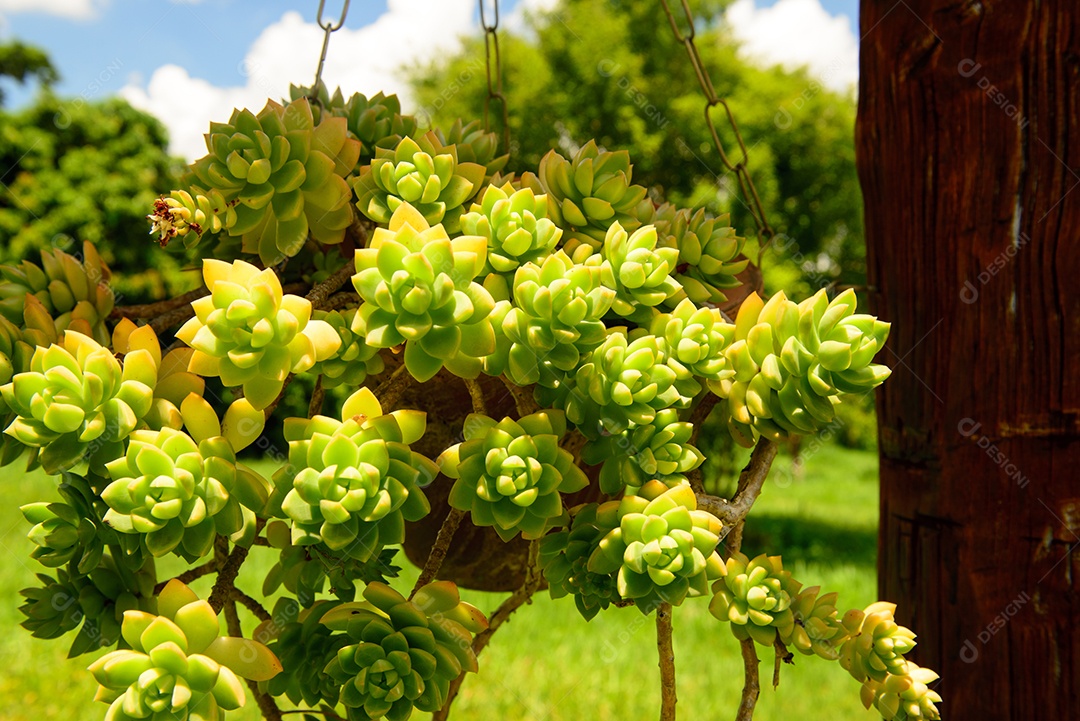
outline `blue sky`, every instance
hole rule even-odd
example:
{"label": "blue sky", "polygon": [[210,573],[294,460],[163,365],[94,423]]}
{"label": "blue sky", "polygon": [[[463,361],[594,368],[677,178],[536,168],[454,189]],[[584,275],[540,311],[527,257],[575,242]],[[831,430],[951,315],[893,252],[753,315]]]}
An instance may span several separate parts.
{"label": "blue sky", "polygon": [[[59,93],[89,99],[117,93],[162,118],[178,140],[175,149],[190,155],[208,113],[220,112],[223,106],[283,94],[289,82],[311,82],[321,34],[313,25],[318,3],[314,0],[201,0],[0,0],[0,37],[20,39],[46,48],[62,76]],[[474,0],[352,0],[344,31],[335,35],[330,47],[328,80],[365,92],[405,90],[394,68],[402,62],[432,60],[434,53],[453,50],[456,37],[475,31],[478,18]],[[857,0],[738,0],[729,16],[748,48],[765,62],[816,65],[840,87],[853,81]],[[554,0],[503,0],[504,20],[521,25],[521,6],[548,7]],[[9,105],[17,106],[29,100],[29,91],[5,84]],[[383,65],[364,68],[365,57],[358,44],[374,48]],[[342,0],[326,0],[326,14],[339,14]],[[412,44],[392,41],[387,35],[416,35]]]}

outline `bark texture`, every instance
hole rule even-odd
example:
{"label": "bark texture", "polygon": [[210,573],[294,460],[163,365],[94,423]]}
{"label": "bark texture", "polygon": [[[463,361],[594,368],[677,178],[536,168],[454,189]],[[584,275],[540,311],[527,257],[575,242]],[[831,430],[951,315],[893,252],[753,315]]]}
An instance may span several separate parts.
{"label": "bark texture", "polygon": [[899,605],[900,618],[920,634],[914,660],[940,671],[944,719],[1080,719],[1080,420],[1080,191],[1072,192],[1080,180],[1080,6],[1073,0],[1018,2],[1011,0],[862,0],[859,106],[857,141],[859,171],[865,197],[871,309],[894,326],[883,360],[895,370],[878,394],[881,467],[880,593]]}

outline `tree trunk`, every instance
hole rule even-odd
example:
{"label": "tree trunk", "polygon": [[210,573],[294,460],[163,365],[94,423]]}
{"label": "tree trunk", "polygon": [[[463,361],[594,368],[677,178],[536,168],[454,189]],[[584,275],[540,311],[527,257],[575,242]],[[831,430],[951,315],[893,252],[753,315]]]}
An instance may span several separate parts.
{"label": "tree trunk", "polygon": [[1080,174],[1080,7],[1075,0],[1032,2],[997,0],[861,0],[860,106],[857,127],[858,164],[865,200],[871,309],[894,325],[884,361],[895,370],[878,394],[881,470],[880,593],[899,604],[900,619],[921,634],[914,660],[941,672],[944,719],[1080,719],[1080,534],[1080,251],[1080,191],[1071,195]]}

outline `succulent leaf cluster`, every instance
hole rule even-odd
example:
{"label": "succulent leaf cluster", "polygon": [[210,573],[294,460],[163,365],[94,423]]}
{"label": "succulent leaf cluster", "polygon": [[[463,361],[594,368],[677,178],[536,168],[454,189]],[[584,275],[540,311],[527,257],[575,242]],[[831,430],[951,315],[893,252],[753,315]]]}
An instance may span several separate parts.
{"label": "succulent leaf cluster", "polygon": [[679,262],[679,251],[675,248],[657,246],[658,239],[655,226],[649,225],[642,226],[630,234],[616,221],[609,227],[601,251],[601,257],[609,262],[605,269],[605,282],[617,292],[612,308],[619,315],[635,321],[647,321],[653,316],[651,310],[680,294],[681,286],[673,276]]}
{"label": "succulent leaf cluster", "polygon": [[224,219],[230,207],[219,190],[212,189],[203,193],[196,189],[194,195],[186,190],[172,190],[168,197],[164,196],[155,201],[152,212],[146,217],[151,223],[150,235],[158,235],[159,244],[166,248],[174,238],[182,238],[185,248],[195,247],[204,233],[216,234],[222,232]]}
{"label": "succulent leaf cluster", "polygon": [[716,305],[727,300],[722,290],[737,287],[739,282],[736,276],[748,267],[749,259],[737,260],[745,244],[745,239],[736,235],[734,229],[728,225],[729,216],[709,217],[702,208],[695,212],[680,208],[669,220],[656,222],[661,237],[660,246],[678,249],[678,270],[673,277],[683,289],[683,295],[697,305]]}
{"label": "succulent leaf cluster", "polygon": [[143,542],[150,553],[157,557],[174,551],[191,561],[210,553],[217,534],[231,537],[235,542],[254,535],[255,511],[261,511],[269,494],[268,483],[249,469],[236,463],[235,454],[226,437],[207,438],[198,443],[186,433],[170,428],[158,430],[140,430],[131,434],[125,455],[105,465],[112,480],[100,496],[110,506],[103,521],[121,534],[129,534]]}
{"label": "succulent leaf cluster", "polygon": [[[207,139],[208,154],[192,164],[187,190],[202,210],[218,208],[216,190],[225,202],[223,225],[229,235],[241,237],[245,252],[257,253],[267,267],[297,254],[310,237],[324,244],[342,243],[346,229],[353,220],[350,189],[344,178],[354,170],[362,148],[359,140],[349,137],[347,120],[324,113],[316,124],[308,98],[303,97],[284,106],[271,100],[257,115],[246,109],[235,111],[228,123],[212,123]],[[161,231],[175,231],[179,235],[189,235],[190,224],[182,228],[174,223]],[[207,196],[205,204],[198,196]],[[213,231],[213,226],[199,228]]]}
{"label": "succulent leaf cluster", "polygon": [[603,538],[620,523],[617,514],[619,502],[613,501],[602,504],[590,503],[571,510],[572,521],[568,527],[546,535],[540,540],[539,561],[552,598],[557,599],[572,594],[577,609],[587,622],[600,612],[621,599],[618,592],[616,579],[611,573],[596,573],[588,569],[589,560]]}
{"label": "succulent leaf cluster", "polygon": [[125,611],[121,632],[130,649],[117,650],[103,656],[88,668],[100,686],[96,699],[111,705],[105,717],[110,721],[132,721],[145,718],[214,721],[223,717],[223,711],[242,707],[246,699],[242,678],[258,681],[270,679],[281,670],[280,662],[264,645],[251,640],[220,635],[217,615],[208,602],[201,600],[183,583],[174,579],[158,595],[158,615],[136,610]]}
{"label": "succulent leaf cluster", "polygon": [[302,608],[298,602],[288,597],[278,598],[268,621],[262,623],[253,634],[253,638],[271,638],[266,647],[279,658],[283,671],[261,685],[264,691],[275,697],[286,697],[295,704],[305,704],[313,708],[323,703],[335,706],[340,695],[340,685],[324,669],[336,656],[340,649],[350,641],[344,634],[336,634],[320,621],[327,613],[338,605],[334,600],[317,600],[308,608]]}
{"label": "succulent leaf cluster", "polygon": [[291,521],[291,544],[303,546],[321,543],[334,552],[366,562],[384,546],[402,543],[405,535],[405,521],[418,521],[431,510],[422,489],[438,474],[438,468],[432,461],[409,448],[422,437],[426,427],[426,415],[418,411],[400,410],[384,415],[372,392],[365,387],[346,400],[340,420],[318,415],[310,419],[287,419],[285,429],[291,469],[284,469],[277,478],[282,515]]}
{"label": "succulent leaf cluster", "polygon": [[446,699],[450,682],[465,672],[478,670],[477,659],[471,647],[473,635],[487,627],[487,620],[475,608],[461,602],[454,584],[431,584],[420,589],[410,601],[385,584],[369,583],[364,591],[365,604],[344,604],[323,615],[322,622],[333,630],[343,631],[352,643],[341,648],[324,671],[341,686],[339,702],[349,710],[350,718],[363,721],[385,718],[389,721],[405,721],[415,710],[433,712],[441,708]]}
{"label": "succulent leaf cluster", "polygon": [[916,646],[914,631],[896,623],[894,616],[895,604],[884,602],[876,602],[863,610],[853,609],[843,616],[842,623],[849,636],[839,648],[839,663],[856,681],[863,682],[868,678],[882,683],[888,674],[902,675],[905,663],[904,656]]}
{"label": "succulent leaf cluster", "polygon": [[469,512],[472,522],[479,526],[492,526],[505,542],[521,533],[526,539],[540,538],[553,520],[561,517],[564,511],[560,493],[573,493],[589,484],[583,471],[575,464],[573,455],[558,445],[567,430],[563,412],[549,410],[531,414],[516,420],[505,418],[498,422],[481,414],[472,414],[465,419],[465,441],[450,447],[438,458],[442,473],[455,480],[449,499],[450,506]]}
{"label": "succulent leaf cluster", "polygon": [[712,615],[722,621],[730,621],[732,633],[741,640],[752,637],[757,643],[772,647],[779,628],[787,629],[793,621],[791,612],[792,598],[788,590],[790,582],[790,573],[783,569],[781,557],[762,554],[751,560],[743,554],[737,553],[728,558],[721,571],[721,577],[713,585],[713,597],[709,608]]}
{"label": "succulent leaf cluster", "polygon": [[778,628],[781,639],[789,648],[793,648],[806,655],[816,655],[827,660],[838,660],[838,648],[848,635],[837,616],[836,604],[838,596],[835,592],[822,594],[819,586],[804,588],[798,582],[790,579],[787,589],[792,599],[791,607],[791,622]]}
{"label": "succulent leaf cluster", "polygon": [[24,259],[18,266],[0,265],[0,316],[25,331],[25,341],[39,346],[50,346],[66,330],[75,330],[105,345],[109,337],[105,322],[114,308],[115,296],[109,285],[111,272],[91,242],[84,241],[80,258],[58,249],[40,251],[41,266]]}
{"label": "succulent leaf cluster", "polygon": [[452,145],[456,148],[459,161],[478,164],[484,167],[487,179],[497,175],[506,165],[509,159],[508,153],[499,156],[499,141],[496,133],[485,131],[480,120],[473,120],[466,123],[459,118],[447,129],[436,128],[435,132],[442,144],[446,146]]}
{"label": "succulent leaf cluster", "polygon": [[340,348],[336,354],[316,363],[311,369],[312,374],[321,375],[323,388],[329,389],[341,386],[360,387],[368,377],[378,375],[386,368],[378,348],[367,345],[363,337],[351,330],[355,321],[356,309],[349,309],[344,311],[315,311],[314,318],[327,323],[337,332],[341,340]]}
{"label": "succulent leaf cluster", "polygon": [[[619,525],[605,535],[589,559],[588,570],[601,574],[617,574],[617,591],[623,599],[632,600],[642,613],[648,614],[661,603],[680,605],[687,598],[708,594],[708,581],[721,573],[722,562],[716,550],[722,523],[707,511],[697,509],[696,495],[687,482],[671,487],[655,479],[643,485],[636,495],[623,496],[614,512]],[[602,507],[598,512],[598,517],[612,512]]]}
{"label": "succulent leaf cluster", "polygon": [[428,224],[443,224],[450,233],[458,231],[460,217],[467,202],[481,190],[486,172],[484,166],[470,162],[459,162],[456,146],[443,144],[433,131],[417,139],[404,137],[393,150],[377,148],[370,166],[363,167],[354,187],[360,212],[378,224],[387,224],[401,204],[410,204],[424,217]]}
{"label": "succulent leaf cluster", "polygon": [[943,700],[937,692],[929,688],[929,685],[938,679],[938,674],[929,669],[920,667],[912,662],[906,662],[897,674],[890,674],[881,683],[868,678],[861,690],[861,699],[865,708],[876,710],[887,721],[937,721],[940,717],[940,712],[935,705]]}
{"label": "succulent leaf cluster", "polygon": [[364,338],[367,345],[378,348],[405,345],[404,361],[409,372],[420,382],[427,381],[445,366],[458,375],[475,378],[481,370],[481,358],[495,351],[495,334],[490,317],[495,301],[486,289],[474,280],[481,273],[486,261],[487,241],[483,237],[466,235],[450,238],[442,225],[429,226],[422,213],[405,202],[397,206],[387,228],[377,228],[368,247],[357,251],[355,257],[357,274],[353,276],[353,283],[363,302],[353,322],[353,330]]}
{"label": "succulent leaf cluster", "polygon": [[29,371],[15,375],[9,383],[0,388],[4,401],[17,415],[4,432],[28,446],[40,448],[40,462],[47,472],[54,473],[73,467],[88,456],[92,464],[117,455],[120,441],[132,433],[151,408],[157,376],[157,361],[148,350],[140,349],[128,353],[122,366],[109,349],[84,334],[67,330],[62,344],[34,350]]}
{"label": "succulent leaf cluster", "polygon": [[777,441],[794,435],[814,433],[835,419],[835,407],[842,393],[867,393],[889,377],[890,369],[871,361],[884,345],[890,326],[870,315],[856,314],[856,296],[850,288],[830,302],[824,289],[796,306],[781,292],[764,303],[753,293],[743,303],[736,318],[734,339],[724,352],[733,376],[709,383],[710,389],[726,400],[730,415],[729,428],[735,440],[749,448],[760,435]]}
{"label": "succulent leaf cluster", "polygon": [[327,322],[313,319],[311,302],[301,297],[283,293],[279,279],[271,268],[261,270],[241,259],[231,263],[206,258],[203,263],[203,277],[210,294],[191,302],[196,315],[185,323],[176,336],[195,350],[190,360],[188,370],[203,376],[220,378],[225,386],[242,386],[245,396],[256,410],[264,409],[279,395],[289,374],[310,369],[315,363],[328,359],[340,349],[341,337]]}
{"label": "succulent leaf cluster", "polygon": [[582,461],[594,465],[602,464],[599,480],[601,490],[608,495],[616,495],[626,487],[637,488],[654,479],[662,480],[668,485],[674,485],[686,479],[684,474],[699,467],[705,460],[704,455],[689,442],[695,429],[691,423],[679,420],[678,411],[673,408],[666,408],[657,412],[651,422],[633,425],[616,434],[603,434],[589,441],[582,450]]}
{"label": "succulent leaf cluster", "polygon": [[488,185],[479,198],[461,218],[461,233],[482,236],[488,239],[488,253],[484,273],[494,272],[508,274],[527,262],[539,263],[554,250],[562,235],[562,230],[547,217],[547,196],[534,194],[529,188],[515,189],[507,182],[502,186]]}

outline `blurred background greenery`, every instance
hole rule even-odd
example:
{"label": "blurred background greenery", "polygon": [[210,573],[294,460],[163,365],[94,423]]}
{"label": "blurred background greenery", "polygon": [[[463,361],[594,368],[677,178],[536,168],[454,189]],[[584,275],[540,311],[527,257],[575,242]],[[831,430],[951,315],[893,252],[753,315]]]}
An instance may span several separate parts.
{"label": "blurred background greenery", "polygon": [[[682,48],[668,32],[659,4],[616,0],[562,0],[555,13],[539,13],[521,36],[501,35],[514,164],[533,168],[550,148],[570,155],[591,137],[608,149],[627,148],[634,163],[634,181],[646,185],[654,198],[729,214],[740,233],[754,233],[734,177],[723,171],[702,116],[702,96]],[[118,98],[96,101],[59,98],[49,89],[57,75],[44,52],[17,42],[0,44],[0,76],[38,84],[36,99],[26,107],[0,113],[0,263],[36,257],[36,249],[56,247],[76,253],[84,239],[93,241],[114,271],[113,285],[122,304],[146,302],[183,292],[199,282],[182,256],[160,251],[144,219],[154,199],[174,186],[185,164],[169,154],[162,123]],[[862,203],[854,163],[854,97],[835,94],[805,72],[757,68],[738,57],[736,44],[720,23],[699,26],[698,43],[719,95],[729,99],[750,153],[750,169],[778,239],[762,258],[766,290],[803,298],[822,287],[865,284]],[[659,703],[655,672],[653,627],[631,608],[601,615],[587,627],[570,604],[543,597],[517,615],[486,652],[480,678],[466,682],[455,715],[468,718],[593,719],[636,718]],[[747,527],[747,552],[785,550],[785,561],[800,579],[840,592],[845,609],[875,601],[877,497],[876,424],[871,396],[842,405],[839,419],[819,435],[786,448]],[[12,560],[0,568],[0,665],[0,718],[18,721],[48,717],[97,719],[103,709],[69,700],[93,697],[85,658],[65,662],[66,643],[38,641],[18,628],[17,590],[31,584],[34,572],[19,504],[54,497],[49,478],[6,469],[0,475],[10,500],[0,507],[0,543]],[[680,713],[689,719],[729,715],[742,683],[738,644],[709,617],[705,603],[690,602],[676,617],[676,657],[696,659],[679,678]],[[796,667],[785,669],[781,691],[764,690],[758,718],[866,719],[858,699],[858,686],[833,665],[799,656]],[[482,116],[485,91],[482,41],[474,40],[436,65],[409,69],[420,121],[436,125]],[[749,452],[734,446],[714,417],[701,435],[708,481],[718,492],[731,487]],[[255,554],[256,562],[245,567],[241,582],[254,591],[269,564]],[[498,594],[470,594],[467,598],[490,612],[502,600]],[[719,111],[713,118],[729,154],[737,147]],[[584,658],[599,671],[587,676],[566,673]],[[701,18],[712,16],[726,3],[708,0],[697,11]],[[295,383],[289,404],[306,408],[304,388]],[[257,718],[253,707],[234,718]]]}

